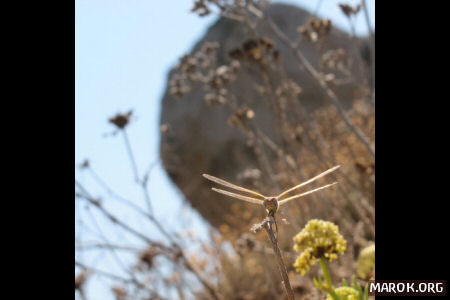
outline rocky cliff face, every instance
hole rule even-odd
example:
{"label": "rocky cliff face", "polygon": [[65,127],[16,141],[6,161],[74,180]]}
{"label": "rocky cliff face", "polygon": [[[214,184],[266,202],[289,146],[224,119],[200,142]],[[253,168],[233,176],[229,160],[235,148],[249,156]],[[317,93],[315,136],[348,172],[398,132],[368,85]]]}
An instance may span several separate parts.
{"label": "rocky cliff face", "polygon": [[[214,226],[230,223],[233,218],[233,212],[240,209],[240,202],[212,193],[210,189],[212,184],[200,176],[205,172],[251,188],[262,188],[257,183],[260,178],[266,176],[257,170],[257,161],[254,151],[248,146],[246,138],[239,129],[226,125],[231,113],[222,105],[209,105],[203,100],[206,92],[200,85],[194,85],[188,93],[178,99],[171,95],[169,85],[162,100],[162,108],[160,124],[162,125],[161,156],[164,166],[173,182],[180,188],[186,198],[199,213]],[[300,48],[306,57],[318,70],[327,73],[320,65],[323,54],[330,50],[343,49],[348,60],[349,68],[354,76],[348,83],[344,82],[333,87],[345,107],[350,107],[358,88],[363,70],[354,60],[359,57],[363,40],[352,39],[349,35],[333,27],[328,37],[321,47],[304,39],[300,44]],[[324,93],[313,78],[298,64],[293,54],[271,31],[265,22],[261,20],[256,27],[257,34],[273,41],[278,52],[279,62],[284,68],[286,77],[291,79],[303,90],[298,99],[308,111],[312,111],[328,103]],[[255,114],[254,124],[276,142],[279,138],[273,124],[273,112],[262,98],[256,85],[260,80],[254,69],[241,67],[230,87],[238,97],[238,103],[251,108]],[[191,53],[198,51],[207,42],[217,42],[220,46],[217,51],[215,59],[218,65],[230,65],[229,52],[242,44],[249,39],[249,34],[241,23],[229,19],[221,18],[211,26],[203,38],[196,44]],[[306,24],[312,15],[294,6],[277,4],[269,7],[267,13],[282,31],[293,41],[299,38],[298,26]],[[249,214],[264,216],[263,209],[246,206]],[[347,78],[344,73],[336,73],[336,80]]]}

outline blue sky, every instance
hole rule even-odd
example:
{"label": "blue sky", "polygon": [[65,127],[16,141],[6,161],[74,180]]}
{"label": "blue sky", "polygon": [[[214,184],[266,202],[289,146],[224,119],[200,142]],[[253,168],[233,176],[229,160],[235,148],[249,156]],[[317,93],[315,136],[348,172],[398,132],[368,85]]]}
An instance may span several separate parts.
{"label": "blue sky", "polygon": [[[75,92],[75,163],[80,163],[87,157],[96,173],[119,193],[145,207],[141,191],[133,181],[133,175],[123,140],[120,136],[104,138],[104,134],[112,132],[114,128],[106,121],[111,115],[133,109],[135,118],[128,131],[140,174],[159,158],[159,123],[160,103],[166,84],[168,71],[176,64],[180,56],[186,53],[216,19],[214,15],[201,18],[189,12],[193,1],[105,0],[76,0],[75,64]],[[180,229],[187,226],[202,230],[202,222],[195,212],[183,207],[181,195],[158,164],[151,173],[149,189],[156,215],[167,222],[172,229]],[[88,230],[96,231],[100,227],[109,240],[122,240],[125,236],[93,212],[85,212],[84,206],[77,206],[77,214],[82,213],[86,221],[86,213],[93,214],[84,225],[77,224],[77,234],[82,231],[84,241],[91,241],[98,237]],[[337,6],[341,2],[355,4],[359,1],[345,1],[323,0],[319,12],[321,16],[331,18],[334,24],[345,30],[350,27]],[[78,258],[112,272],[123,272],[111,258],[87,254]],[[88,286],[90,299],[111,299],[111,294],[97,276]],[[89,174],[76,171],[76,177],[95,195],[107,199],[106,195]],[[112,200],[104,204],[113,211],[120,211],[123,219],[138,228],[145,229],[147,225],[139,222],[118,203]],[[311,11],[316,8],[318,0],[281,1],[296,4]],[[367,30],[362,14],[357,17],[357,32],[364,35]],[[375,20],[373,0],[368,3],[373,29]],[[124,261],[131,262],[132,258],[123,257]],[[186,223],[179,223],[180,218]],[[130,240],[129,244],[138,242]]]}

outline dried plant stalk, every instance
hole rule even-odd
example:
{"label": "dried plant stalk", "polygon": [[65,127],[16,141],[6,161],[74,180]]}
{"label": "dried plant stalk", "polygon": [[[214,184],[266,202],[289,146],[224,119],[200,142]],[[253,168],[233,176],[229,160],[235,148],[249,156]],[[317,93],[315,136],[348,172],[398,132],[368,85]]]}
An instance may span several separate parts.
{"label": "dried plant stalk", "polygon": [[286,267],[283,260],[280,248],[279,249],[277,238],[273,230],[272,225],[277,221],[272,217],[268,217],[260,224],[259,228],[256,228],[255,231],[260,230],[262,226],[267,234],[271,243],[276,259],[279,270],[282,278],[282,282],[289,300],[295,300],[294,293],[291,287]]}

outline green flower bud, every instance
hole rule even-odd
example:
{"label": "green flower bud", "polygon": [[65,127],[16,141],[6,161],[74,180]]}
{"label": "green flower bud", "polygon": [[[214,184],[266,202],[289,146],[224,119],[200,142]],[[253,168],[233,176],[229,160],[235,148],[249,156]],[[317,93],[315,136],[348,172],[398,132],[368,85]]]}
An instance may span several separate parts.
{"label": "green flower bud", "polygon": [[[341,300],[358,300],[360,297],[359,292],[355,289],[351,287],[347,287],[343,286],[335,289],[335,293],[338,295]],[[328,300],[333,300],[333,298],[332,296],[328,294],[327,299]]]}
{"label": "green flower bud", "polygon": [[375,266],[375,245],[373,244],[361,250],[357,262],[357,276],[363,279],[368,279],[371,277],[373,270]]}

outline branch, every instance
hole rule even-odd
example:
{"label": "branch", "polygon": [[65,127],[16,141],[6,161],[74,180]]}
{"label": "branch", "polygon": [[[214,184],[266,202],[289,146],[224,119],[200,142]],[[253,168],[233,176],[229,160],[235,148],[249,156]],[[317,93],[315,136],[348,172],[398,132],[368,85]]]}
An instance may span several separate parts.
{"label": "branch", "polygon": [[294,294],[292,289],[290,283],[286,268],[282,256],[281,251],[278,245],[277,238],[274,233],[272,228],[272,224],[276,224],[275,218],[271,217],[267,217],[262,223],[254,225],[252,231],[256,232],[264,228],[268,236],[273,248],[279,270],[282,278],[282,282],[286,292],[288,300],[295,300]]}
{"label": "branch", "polygon": [[[134,174],[135,177],[135,181],[142,186],[144,194],[144,196],[149,212],[152,213],[153,209],[151,203],[148,193],[146,180],[141,180],[139,174],[137,167],[136,161],[129,140],[128,135],[125,129],[123,127],[122,131],[128,154],[129,155]],[[147,173],[145,177],[148,179]]]}
{"label": "branch", "polygon": [[76,261],[75,260],[75,265],[80,267],[90,272],[105,276],[115,280],[117,280],[127,284],[136,284],[141,287],[148,290],[153,293],[154,291],[151,290],[146,287],[141,283],[137,282],[134,280],[130,278],[125,278],[105,271],[90,267],[80,262]]}
{"label": "branch", "polygon": [[169,250],[169,248],[162,244],[158,242],[152,240],[146,236],[127,225],[121,221],[113,215],[102,206],[100,204],[97,200],[93,198],[81,184],[76,179],[75,181],[76,186],[80,189],[83,194],[79,194],[82,198],[86,200],[95,207],[107,218],[112,222],[118,225],[128,232],[134,235],[143,240],[147,243],[162,249],[165,250]]}
{"label": "branch", "polygon": [[111,249],[138,252],[136,251],[140,251],[140,249],[133,247],[124,246],[116,245],[105,243],[94,243],[90,244],[79,244],[75,246],[76,249],[85,250],[93,249],[91,250],[99,249]]}
{"label": "branch", "polygon": [[127,151],[129,155],[135,178],[136,182],[139,182],[139,173],[137,167],[137,166],[132,150],[128,137],[127,133],[125,129],[122,129],[122,134],[123,132],[124,139],[126,146]]}
{"label": "branch", "polygon": [[221,300],[222,298],[215,288],[195,269],[189,261],[187,257],[182,249],[181,245],[174,240],[162,227],[153,216],[149,215],[153,221],[154,220],[160,230],[170,238],[173,244],[172,247],[168,247],[158,242],[154,241],[122,222],[103,207],[100,204],[97,200],[93,198],[83,186],[83,185],[76,180],[75,179],[75,183],[82,193],[78,195],[86,200],[91,204],[99,209],[102,214],[106,217],[112,222],[118,225],[124,229],[128,232],[138,237],[143,240],[147,243],[169,253],[173,253],[176,251],[179,256],[182,260],[183,265],[190,271],[191,271],[200,282],[208,291],[214,299]]}
{"label": "branch", "polygon": [[[139,206],[115,192],[111,187],[102,180],[92,168],[91,166],[88,166],[88,169],[96,181],[105,189],[108,194],[127,205],[135,211],[149,219],[163,234],[170,241],[175,244],[174,238],[168,233],[160,223],[154,216],[153,213],[149,213],[145,211]],[[145,174],[141,183],[142,187],[147,203],[150,203],[150,198],[148,192],[147,183],[149,178],[149,174],[152,169],[156,164],[158,162],[153,162],[150,166],[148,170]],[[86,192],[86,189],[83,190]]]}

